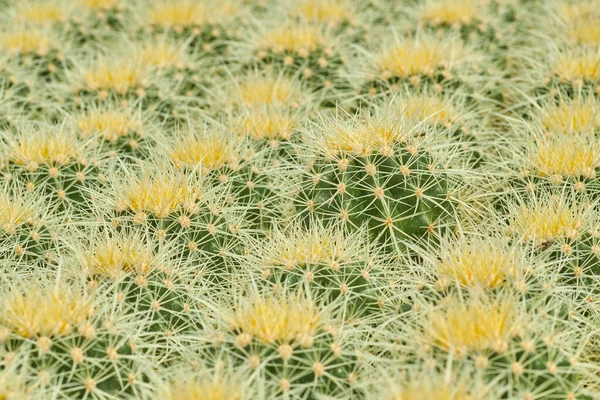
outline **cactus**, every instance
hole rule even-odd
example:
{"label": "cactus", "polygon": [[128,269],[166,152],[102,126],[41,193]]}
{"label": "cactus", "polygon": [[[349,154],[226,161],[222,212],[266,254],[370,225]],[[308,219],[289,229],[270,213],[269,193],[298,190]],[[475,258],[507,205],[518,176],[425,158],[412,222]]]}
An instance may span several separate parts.
{"label": "cactus", "polygon": [[58,231],[58,224],[62,216],[43,202],[44,196],[40,196],[38,192],[28,193],[13,183],[5,183],[0,191],[0,228],[1,232],[0,249],[3,258],[23,261],[33,264],[37,261],[54,261],[57,255],[53,253],[56,243]]}
{"label": "cactus", "polygon": [[28,122],[19,127],[18,133],[4,132],[2,136],[4,144],[4,150],[2,155],[4,166],[2,175],[4,180],[13,180],[29,191],[39,189],[42,194],[51,198],[63,208],[85,209],[89,200],[87,188],[97,185],[102,175],[95,159],[96,152],[91,149],[88,142],[78,140],[75,133],[64,125],[59,126]]}
{"label": "cactus", "polygon": [[[422,323],[421,344],[423,351],[435,361],[437,352],[450,355],[457,365],[463,364],[470,365],[484,381],[490,381],[502,397],[512,398],[519,395],[534,399],[549,396],[557,398],[579,395],[578,377],[580,372],[574,359],[575,349],[572,339],[573,329],[562,323],[552,307],[536,303],[531,309],[519,301],[518,297],[504,290],[495,295],[472,291],[468,295],[464,293],[459,296],[451,295],[443,300],[439,306],[428,306]],[[541,313],[550,323],[540,323],[532,320]],[[558,337],[563,338],[559,346]]]}
{"label": "cactus", "polygon": [[220,2],[212,0],[201,3],[185,0],[170,0],[144,4],[146,8],[139,13],[145,16],[140,23],[145,31],[158,34],[167,34],[178,38],[189,39],[190,45],[197,50],[208,55],[219,55],[224,53],[228,50],[227,41],[233,38],[234,34],[231,28],[233,21],[236,21],[240,11],[233,2],[229,1]]}
{"label": "cactus", "polygon": [[433,237],[435,233],[451,227],[453,223],[453,199],[459,186],[455,181],[457,174],[452,171],[451,162],[444,160],[436,161],[436,154],[428,150],[430,137],[435,134],[431,128],[414,125],[384,110],[377,115],[356,116],[350,119],[332,119],[325,121],[318,136],[313,137],[310,149],[308,167],[304,174],[304,181],[296,200],[299,210],[305,216],[327,221],[341,220],[351,229],[368,224],[373,237],[394,248],[403,239],[426,236]]}
{"label": "cactus", "polygon": [[15,363],[25,377],[26,384],[38,386],[40,392],[50,394],[58,388],[62,398],[77,397],[100,397],[137,392],[136,383],[143,379],[144,366],[135,352],[136,330],[127,319],[119,318],[104,306],[111,303],[105,297],[86,294],[81,286],[64,282],[54,283],[46,278],[38,277],[43,279],[39,283],[17,280],[3,288],[2,295],[4,307],[0,316],[0,324],[2,328],[2,352],[5,356],[3,368]]}
{"label": "cactus", "polygon": [[329,227],[317,226],[308,230],[298,224],[287,227],[285,231],[276,230],[269,235],[268,241],[255,242],[248,247],[249,258],[257,257],[252,263],[261,269],[261,276],[273,285],[291,288],[310,286],[312,293],[325,301],[334,302],[338,299],[343,299],[346,304],[348,318],[364,318],[368,319],[369,315],[378,313],[384,301],[380,283],[383,279],[383,273],[386,269],[386,259],[372,246],[365,244],[366,232],[345,233],[340,226]]}
{"label": "cactus", "polygon": [[365,62],[365,66],[358,77],[362,83],[361,92],[374,95],[382,92],[386,94],[395,92],[405,83],[415,87],[423,85],[431,86],[434,90],[445,94],[452,93],[459,88],[472,92],[483,92],[494,80],[487,79],[486,84],[479,86],[481,65],[486,62],[484,57],[469,45],[465,44],[453,34],[440,38],[428,33],[420,33],[413,37],[397,37],[382,46],[373,54],[369,54],[369,60]]}
{"label": "cactus", "polygon": [[2,36],[0,40],[0,51],[13,55],[27,69],[34,71],[42,78],[49,80],[56,80],[61,79],[64,75],[64,57],[60,43],[60,39],[50,30],[42,28],[35,28],[17,25],[10,30],[3,29]]}
{"label": "cactus", "polygon": [[250,293],[248,297],[240,299],[228,313],[219,312],[227,329],[218,333],[221,338],[214,344],[208,343],[206,351],[224,353],[238,364],[246,364],[258,375],[266,374],[270,377],[266,389],[267,397],[284,396],[295,398],[313,397],[323,394],[338,396],[361,396],[360,388],[352,388],[357,379],[357,356],[353,347],[356,339],[351,339],[354,329],[348,326],[334,325],[334,320],[330,320],[329,313],[336,311],[320,306],[312,300],[301,294],[295,294],[284,290],[281,294],[268,294]]}
{"label": "cactus", "polygon": [[232,55],[240,54],[246,61],[248,67],[252,68],[257,65],[261,67],[281,71],[287,75],[300,77],[310,89],[317,90],[323,90],[327,93],[339,93],[343,97],[344,93],[350,88],[349,83],[340,71],[345,62],[344,46],[341,35],[336,35],[325,23],[305,23],[296,21],[289,17],[282,16],[285,23],[271,26],[258,25],[254,30],[247,43],[232,51]]}
{"label": "cactus", "polygon": [[204,179],[193,172],[184,172],[167,165],[162,168],[148,163],[142,165],[141,172],[137,173],[128,168],[107,179],[111,184],[106,193],[96,193],[97,199],[101,199],[105,206],[99,208],[98,213],[106,220],[121,226],[141,226],[148,230],[150,234],[160,240],[175,241],[178,245],[178,252],[186,257],[199,258],[218,270],[223,268],[227,259],[239,252],[239,238],[242,228],[229,199],[232,194],[226,185],[211,188]]}
{"label": "cactus", "polygon": [[68,243],[74,254],[72,273],[76,276],[84,277],[89,287],[98,292],[111,293],[121,301],[121,307],[145,322],[140,332],[140,339],[146,347],[152,347],[156,357],[168,358],[168,343],[188,331],[201,328],[200,322],[191,317],[191,311],[197,308],[197,304],[190,295],[192,287],[199,286],[199,279],[212,271],[203,269],[204,265],[197,267],[192,266],[180,254],[181,250],[180,243],[157,239],[152,233],[138,227],[116,227],[100,225],[91,230],[87,229],[81,232],[81,237]]}
{"label": "cactus", "polygon": [[245,216],[246,228],[260,230],[269,226],[279,213],[275,208],[279,201],[280,196],[274,191],[274,184],[277,174],[268,171],[273,162],[245,138],[225,132],[219,134],[223,127],[214,126],[215,132],[205,131],[197,132],[192,126],[179,132],[164,145],[168,153],[166,155],[177,168],[189,171],[196,171],[203,176],[208,186],[219,186],[225,184],[231,187],[231,205],[245,210]]}
{"label": "cactus", "polygon": [[122,107],[114,103],[106,104],[93,104],[89,106],[83,106],[81,112],[74,116],[73,121],[82,140],[96,139],[98,146],[109,152],[109,156],[119,156],[123,158],[131,157],[135,159],[147,157],[154,144],[145,132],[149,123],[148,118],[135,106]]}

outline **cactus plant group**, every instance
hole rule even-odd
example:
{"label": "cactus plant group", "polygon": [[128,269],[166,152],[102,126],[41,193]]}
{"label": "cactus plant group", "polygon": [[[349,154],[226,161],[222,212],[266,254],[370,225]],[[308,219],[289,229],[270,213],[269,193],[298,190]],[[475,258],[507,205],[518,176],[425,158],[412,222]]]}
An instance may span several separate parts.
{"label": "cactus plant group", "polygon": [[0,400],[60,399],[223,400],[284,399],[483,400],[600,400],[599,339],[600,241],[600,2],[591,0],[0,0]]}

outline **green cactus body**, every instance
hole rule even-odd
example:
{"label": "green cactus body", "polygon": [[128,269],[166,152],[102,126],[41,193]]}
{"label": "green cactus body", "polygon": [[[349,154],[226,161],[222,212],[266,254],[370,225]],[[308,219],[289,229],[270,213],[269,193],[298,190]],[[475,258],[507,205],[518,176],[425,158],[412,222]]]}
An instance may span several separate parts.
{"label": "green cactus body", "polygon": [[453,210],[452,190],[453,186],[451,172],[440,167],[430,152],[396,136],[405,134],[399,127],[358,122],[358,126],[344,132],[345,127],[331,130],[336,135],[342,132],[342,137],[338,138],[334,136],[326,139],[334,149],[316,148],[317,154],[311,162],[296,202],[299,210],[307,219],[316,218],[327,222],[341,219],[351,230],[367,224],[373,237],[395,247],[400,239],[417,238],[451,227]]}
{"label": "green cactus body", "polygon": [[53,261],[53,254],[56,244],[56,226],[59,219],[49,208],[37,200],[37,192],[26,193],[9,184],[0,191],[0,208],[1,212],[0,223],[0,247],[3,258],[23,261],[31,264],[45,260]]}
{"label": "green cactus body", "polygon": [[276,230],[269,235],[268,241],[256,243],[248,249],[249,259],[254,255],[259,255],[255,263],[260,266],[263,279],[273,285],[293,288],[310,287],[313,294],[327,303],[333,303],[342,299],[346,305],[347,318],[361,319],[380,312],[383,293],[378,286],[386,266],[384,257],[374,249],[365,244],[366,232],[345,233],[341,227],[318,227],[308,230],[299,225],[292,225],[284,231]]}
{"label": "green cactus body", "polygon": [[315,399],[324,394],[331,396],[362,396],[361,389],[352,385],[355,381],[359,354],[345,340],[353,329],[349,327],[337,328],[327,322],[325,315],[320,315],[326,310],[306,301],[285,295],[275,296],[251,299],[234,309],[229,331],[220,334],[222,339],[205,349],[209,353],[229,354],[233,362],[246,365],[260,373],[271,376],[267,393],[271,396],[283,395],[298,398]]}
{"label": "green cactus body", "polygon": [[90,205],[89,188],[100,186],[101,173],[99,165],[94,160],[94,153],[90,151],[89,144],[79,140],[67,127],[51,126],[41,126],[33,124],[20,126],[17,135],[6,133],[3,138],[5,144],[3,176],[4,181],[13,180],[29,191],[37,190],[45,196],[51,199],[63,209],[71,209],[77,212],[87,209]]}
{"label": "green cactus body", "polygon": [[[107,199],[107,204],[114,204],[114,209],[105,211],[107,220],[113,219],[114,223],[124,227],[133,226],[144,227],[159,240],[177,243],[181,257],[201,258],[215,270],[223,270],[229,257],[239,253],[239,236],[243,227],[235,225],[235,208],[230,206],[231,193],[227,184],[213,189],[206,184],[205,180],[196,174],[177,170],[169,166],[163,170],[150,169],[141,174],[132,174],[128,177],[121,177],[114,180],[112,189],[113,193],[112,198]],[[217,274],[211,274],[216,279],[221,279]]]}
{"label": "green cactus body", "polygon": [[23,283],[22,288],[15,285],[4,293],[3,303],[11,307],[3,310],[0,320],[2,328],[2,352],[5,356],[2,368],[8,366],[7,360],[17,365],[26,378],[26,383],[38,386],[41,393],[60,389],[60,398],[124,395],[135,391],[134,385],[144,377],[133,348],[137,340],[136,329],[131,329],[127,321],[120,322],[112,319],[114,315],[94,309],[102,297],[94,297],[83,293],[79,287],[62,284],[55,287],[49,284]]}

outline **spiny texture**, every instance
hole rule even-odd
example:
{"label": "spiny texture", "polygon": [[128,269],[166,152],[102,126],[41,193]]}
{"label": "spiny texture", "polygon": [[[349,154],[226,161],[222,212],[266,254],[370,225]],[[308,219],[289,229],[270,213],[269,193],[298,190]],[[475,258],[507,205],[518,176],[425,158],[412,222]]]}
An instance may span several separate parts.
{"label": "spiny texture", "polygon": [[380,399],[389,400],[590,400],[600,399],[599,349],[600,235],[600,2],[589,0],[0,0],[0,400],[128,400]]}

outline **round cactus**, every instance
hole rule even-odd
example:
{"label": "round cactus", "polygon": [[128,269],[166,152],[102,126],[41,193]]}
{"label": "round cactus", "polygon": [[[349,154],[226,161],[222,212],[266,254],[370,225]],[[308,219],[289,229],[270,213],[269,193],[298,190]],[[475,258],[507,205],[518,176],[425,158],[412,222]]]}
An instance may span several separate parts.
{"label": "round cactus", "polygon": [[13,180],[18,184],[29,191],[38,190],[63,208],[74,208],[76,212],[85,209],[89,204],[88,188],[99,185],[101,177],[100,169],[96,159],[97,152],[91,148],[90,143],[79,139],[73,130],[64,125],[53,125],[29,122],[20,126],[17,133],[7,131],[3,133],[2,138],[4,145],[2,157],[3,161],[3,180]]}
{"label": "round cactus", "polygon": [[430,145],[430,136],[435,136],[433,129],[419,124],[415,125],[399,116],[383,111],[373,116],[364,115],[346,119],[334,118],[324,121],[318,134],[309,139],[309,160],[303,184],[297,197],[297,205],[302,215],[327,221],[342,220],[351,229],[367,224],[372,232],[372,237],[397,247],[399,239],[416,238],[433,234],[452,226],[454,199],[460,186],[456,179],[461,175],[453,171],[452,161],[439,158]]}
{"label": "round cactus", "polygon": [[360,331],[348,325],[337,324],[331,315],[337,312],[331,303],[329,307],[320,306],[308,297],[284,289],[280,294],[262,294],[253,292],[238,301],[228,312],[215,310],[223,327],[211,337],[216,338],[206,344],[206,351],[210,353],[225,354],[235,363],[248,366],[254,370],[254,376],[269,376],[266,392],[267,397],[282,396],[298,398],[317,396],[324,394],[336,396],[361,396],[361,389],[352,385],[357,382],[358,358],[357,339],[353,336],[360,336]]}
{"label": "round cactus", "polygon": [[75,283],[60,282],[54,283],[50,279],[37,276],[43,280],[39,283],[23,280],[16,280],[3,288],[2,299],[5,306],[0,315],[0,324],[2,331],[2,352],[4,356],[3,367],[9,367],[13,362],[25,377],[25,383],[39,388],[40,394],[46,393],[51,396],[56,391],[62,396],[99,398],[137,392],[136,383],[143,379],[144,359],[136,355],[137,328],[129,321],[110,309],[110,301],[106,297],[87,294],[84,288]]}
{"label": "round cactus", "polygon": [[325,301],[334,302],[343,299],[347,308],[347,318],[365,318],[378,313],[384,304],[383,275],[387,267],[385,257],[372,245],[368,245],[366,232],[345,233],[341,226],[324,227],[318,225],[308,230],[299,224],[288,226],[285,230],[276,229],[267,240],[253,243],[246,246],[249,260],[260,269],[262,278],[273,285],[291,288],[309,287],[314,295]]}

